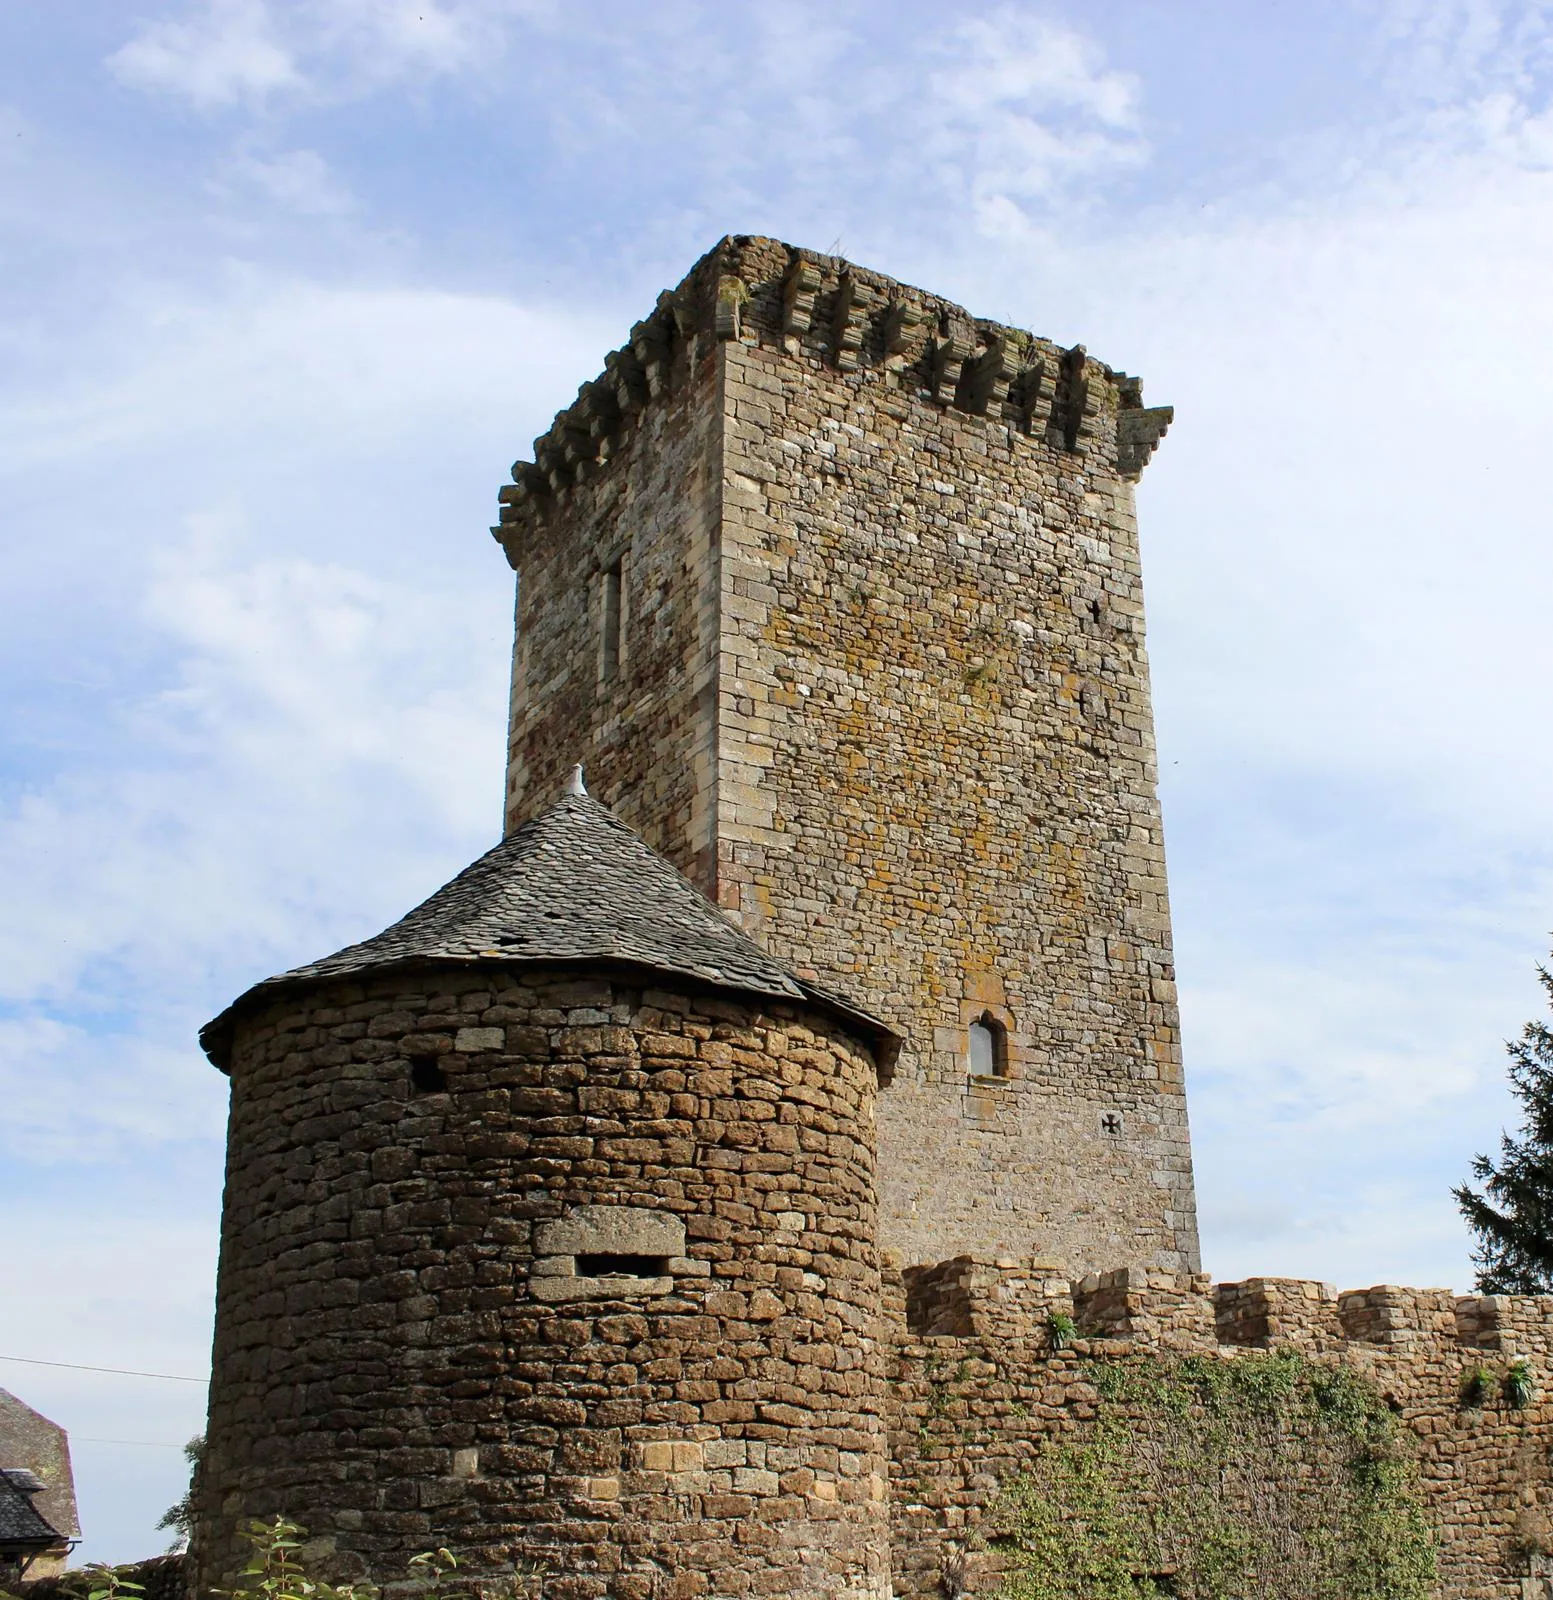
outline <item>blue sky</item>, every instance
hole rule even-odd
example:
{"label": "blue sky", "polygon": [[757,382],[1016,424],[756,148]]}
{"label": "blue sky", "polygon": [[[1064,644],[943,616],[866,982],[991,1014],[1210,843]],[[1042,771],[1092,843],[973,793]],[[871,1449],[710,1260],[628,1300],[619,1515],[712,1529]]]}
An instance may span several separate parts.
{"label": "blue sky", "polygon": [[[0,1187],[8,1254],[0,1354],[198,1375],[206,1369],[225,1085],[195,1049],[195,1028],[252,980],[377,930],[491,842],[499,823],[510,575],[486,531],[506,468],[661,290],[724,232],[764,232],[852,257],[1135,371],[1179,417],[1139,492],[1166,820],[1207,1268],[1222,1279],[1255,1273],[1470,1286],[1467,1245],[1447,1193],[1508,1116],[1502,1042],[1537,1010],[1553,918],[1547,719],[1553,591],[1544,422],[1553,412],[1553,4],[1472,0],[892,3],[480,0],[78,0],[66,7],[0,0],[0,673]],[[199,1387],[0,1363],[0,1382],[72,1428],[90,1557],[124,1560],[161,1547],[153,1522],[182,1485],[178,1446],[200,1423]]]}

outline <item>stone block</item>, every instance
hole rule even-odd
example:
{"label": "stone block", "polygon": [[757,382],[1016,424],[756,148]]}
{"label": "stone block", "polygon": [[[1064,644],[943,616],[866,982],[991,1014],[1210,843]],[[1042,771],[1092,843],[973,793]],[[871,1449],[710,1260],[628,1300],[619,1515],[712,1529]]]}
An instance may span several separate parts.
{"label": "stone block", "polygon": [[665,1257],[684,1256],[686,1235],[684,1222],[673,1214],[655,1209],[622,1205],[583,1204],[573,1207],[564,1217],[535,1224],[534,1248],[537,1255],[620,1254]]}
{"label": "stone block", "polygon": [[488,1051],[499,1051],[505,1048],[506,1039],[504,1029],[497,1027],[472,1026],[458,1029],[453,1037],[453,1049],[461,1053],[476,1053]]}

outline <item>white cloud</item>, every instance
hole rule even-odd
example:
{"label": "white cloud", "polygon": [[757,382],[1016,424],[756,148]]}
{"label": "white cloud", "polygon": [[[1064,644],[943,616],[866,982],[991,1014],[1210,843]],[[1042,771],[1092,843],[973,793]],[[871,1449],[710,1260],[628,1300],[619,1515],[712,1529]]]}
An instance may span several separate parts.
{"label": "white cloud", "polygon": [[284,209],[305,216],[328,216],[345,214],[354,208],[354,199],[327,162],[318,152],[306,148],[263,155],[249,152],[234,157],[225,170],[227,184],[256,189]]}
{"label": "white cloud", "polygon": [[1380,13],[1381,31],[1391,82],[1403,92],[1435,104],[1469,103],[1497,87],[1523,93],[1553,65],[1553,7],[1544,0],[1391,0]]}
{"label": "white cloud", "polygon": [[1004,6],[956,25],[939,47],[955,64],[932,74],[929,84],[943,106],[970,118],[996,107],[1024,117],[1053,110],[1076,111],[1105,127],[1130,130],[1138,124],[1138,84],[1133,76],[1108,67],[1094,38],[1024,10]]}
{"label": "white cloud", "polygon": [[936,53],[948,63],[926,71],[921,113],[922,155],[939,166],[939,183],[967,198],[982,229],[997,233],[1007,228],[1006,213],[1035,202],[1050,202],[1060,191],[1145,162],[1148,152],[1139,130],[1138,85],[1132,77],[1107,66],[1102,51],[1090,36],[1022,9],[1004,6],[959,23],[937,41]]}
{"label": "white cloud", "polygon": [[329,0],[316,8],[319,46],[356,60],[367,75],[379,81],[391,81],[410,71],[454,75],[476,64],[483,54],[501,51],[505,42],[503,24],[536,10],[532,5],[426,0]]}
{"label": "white cloud", "polygon": [[77,1022],[33,1014],[0,1019],[0,1101],[7,1107],[0,1142],[10,1161],[34,1166],[146,1159],[157,1147],[176,1141],[220,1139],[224,1130],[225,1092],[213,1069],[186,1043],[180,1048],[111,1029],[96,1031]]}
{"label": "white cloud", "polygon": [[[430,889],[450,841],[487,842],[496,830],[503,666],[501,646],[470,653],[470,606],[456,589],[389,581],[334,565],[240,554],[207,539],[155,552],[142,616],[177,652],[173,676],[130,701],[112,734],[119,753],[110,770],[80,769],[26,795],[0,819],[0,873],[11,887],[0,920],[0,984],[14,1003],[78,1003],[148,987],[130,1003],[156,1011],[177,1000],[180,1021],[209,989],[210,975],[277,960],[329,937],[350,905],[392,896],[383,911],[396,915]],[[509,604],[498,590],[491,613],[504,621]],[[393,868],[371,865],[380,852],[396,856]]]}
{"label": "white cloud", "polygon": [[1220,1282],[1255,1276],[1284,1276],[1329,1282],[1342,1291],[1392,1282],[1471,1293],[1470,1274],[1462,1245],[1462,1225],[1448,1194],[1440,1185],[1367,1179],[1362,1170],[1322,1169],[1297,1190],[1280,1190],[1281,1170],[1266,1167],[1241,1173],[1239,1189],[1210,1187],[1202,1195],[1201,1211],[1206,1267]]}
{"label": "white cloud", "polygon": [[[507,298],[388,284],[328,284],[229,263],[197,291],[170,282],[136,287],[104,327],[92,329],[93,362],[61,351],[60,378],[44,389],[0,396],[0,471],[23,472],[71,458],[89,460],[200,439],[229,455],[233,464],[278,447],[319,457],[375,455],[436,427],[455,440],[468,429],[492,433],[496,471],[548,423],[559,399],[575,391],[578,367],[600,362],[617,330],[605,315],[520,305]],[[186,461],[181,484],[210,456]]]}
{"label": "white cloud", "polygon": [[193,6],[190,21],[164,20],[148,24],[109,58],[110,69],[125,83],[144,90],[173,94],[204,110],[251,100],[263,100],[282,91],[299,89],[305,82],[289,47],[278,37],[276,22],[265,0],[208,0]]}
{"label": "white cloud", "polygon": [[584,115],[568,103],[554,113],[565,122],[564,146],[587,148],[605,127],[614,138],[627,127],[639,160],[647,151],[672,170],[699,172],[698,202],[722,221],[756,208],[762,229],[776,227],[824,248],[830,223],[845,224],[845,243],[863,233],[922,232],[967,237],[1007,208],[1039,212],[1092,200],[1110,177],[1147,161],[1137,81],[1111,65],[1092,34],[1015,5],[970,8],[901,23],[888,51],[857,13],[806,2],[776,7],[758,23],[759,49],[729,52],[701,14],[681,9],[679,37],[650,40],[651,71],[585,73]]}
{"label": "white cloud", "polygon": [[109,57],[109,68],[129,86],[182,99],[203,110],[265,104],[288,98],[304,103],[346,100],[416,76],[454,76],[491,65],[506,49],[509,27],[516,21],[543,19],[552,12],[551,0],[286,0],[188,0],[182,21],[166,18],[149,23]]}

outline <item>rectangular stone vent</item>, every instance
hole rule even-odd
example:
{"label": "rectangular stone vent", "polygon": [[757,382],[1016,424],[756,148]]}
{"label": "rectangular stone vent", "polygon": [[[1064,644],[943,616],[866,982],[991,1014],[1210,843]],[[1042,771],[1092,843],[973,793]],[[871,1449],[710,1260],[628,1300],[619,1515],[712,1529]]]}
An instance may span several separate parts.
{"label": "rectangular stone vent", "polygon": [[588,1253],[575,1256],[577,1275],[587,1277],[657,1278],[669,1272],[668,1257],[620,1253]]}
{"label": "rectangular stone vent", "polygon": [[571,1208],[564,1216],[536,1223],[529,1289],[535,1299],[552,1302],[666,1296],[674,1292],[674,1273],[692,1267],[684,1258],[686,1237],[684,1221],[671,1213],[644,1207],[584,1204]]}

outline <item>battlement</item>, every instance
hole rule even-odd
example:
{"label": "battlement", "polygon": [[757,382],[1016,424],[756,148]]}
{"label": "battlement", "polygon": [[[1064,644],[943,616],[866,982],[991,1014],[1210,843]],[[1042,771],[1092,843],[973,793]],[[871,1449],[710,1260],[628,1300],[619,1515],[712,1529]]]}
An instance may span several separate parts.
{"label": "battlement", "polygon": [[1038,1260],[1021,1263],[968,1253],[932,1266],[915,1266],[898,1274],[904,1288],[902,1307],[906,1327],[919,1336],[951,1335],[999,1340],[1047,1338],[1053,1317],[1074,1315],[1073,1290],[1059,1262]]}
{"label": "battlement", "polygon": [[646,408],[683,383],[708,351],[724,340],[765,347],[895,390],[924,405],[981,418],[1079,458],[1100,458],[1125,479],[1137,480],[1174,417],[1171,407],[1144,408],[1141,381],[1089,357],[1082,345],[1065,348],[1024,330],[974,316],[955,303],[845,261],[756,236],[723,238],[631,331],[628,341],[606,357],[602,374],[580,387],[577,398],[534,443],[533,460],[514,463],[511,484],[499,491],[500,521],[492,532],[517,565],[512,544],[543,511],[602,468]]}
{"label": "battlement", "polygon": [[[1174,1374],[1176,1401],[1196,1383],[1205,1395],[1238,1364],[1253,1383],[1258,1351],[1293,1352],[1308,1358],[1313,1393],[1341,1371],[1385,1405],[1407,1439],[1402,1454],[1416,1462],[1418,1499],[1439,1540],[1436,1593],[1448,1600],[1498,1600],[1545,1596],[1553,1484],[1547,1449],[1553,1297],[1469,1296],[1385,1284],[1340,1293],[1330,1284],[1286,1278],[1255,1278],[1215,1285],[1206,1276],[1130,1266],[1067,1283],[1055,1263],[963,1256],[902,1272],[885,1270],[887,1316],[894,1314],[889,1393],[893,1583],[898,1600],[997,1595],[1009,1573],[1009,1545],[997,1520],[1000,1496],[1094,1433],[1098,1417],[1120,1426],[1142,1462],[1180,1459],[1179,1413],[1150,1396],[1152,1379]],[[1304,1424],[1283,1428],[1266,1466],[1269,1497],[1340,1494],[1343,1489]],[[1122,1455],[1105,1457],[1108,1484],[1146,1495],[1148,1474],[1127,1479]],[[1057,1321],[1068,1306],[1075,1327]]]}
{"label": "battlement", "polygon": [[1340,1293],[1330,1284],[1309,1280],[1261,1278],[1215,1284],[1207,1275],[1165,1272],[1134,1265],[1069,1281],[1060,1263],[1042,1259],[1019,1261],[967,1254],[936,1264],[900,1268],[886,1262],[886,1313],[910,1340],[944,1336],[1005,1342],[1048,1343],[1053,1316],[1072,1316],[1078,1338],[1098,1344],[1122,1341],[1141,1347],[1203,1352],[1221,1347],[1298,1350],[1308,1354],[1338,1353],[1351,1346],[1390,1349],[1400,1354],[1442,1356],[1451,1352],[1492,1351],[1513,1358],[1553,1353],[1553,1296],[1455,1296],[1448,1290],[1379,1285]]}
{"label": "battlement", "polygon": [[1201,1274],[1161,1272],[1139,1267],[1129,1267],[1088,1276],[1073,1287],[1078,1330],[1091,1338],[1122,1338],[1166,1348],[1197,1348],[1214,1341],[1214,1305],[1211,1279]]}
{"label": "battlement", "polygon": [[1347,1336],[1338,1312],[1338,1293],[1333,1285],[1313,1281],[1279,1278],[1257,1278],[1217,1285],[1215,1299],[1216,1334],[1220,1343],[1260,1348],[1293,1348],[1308,1352],[1328,1348]]}

